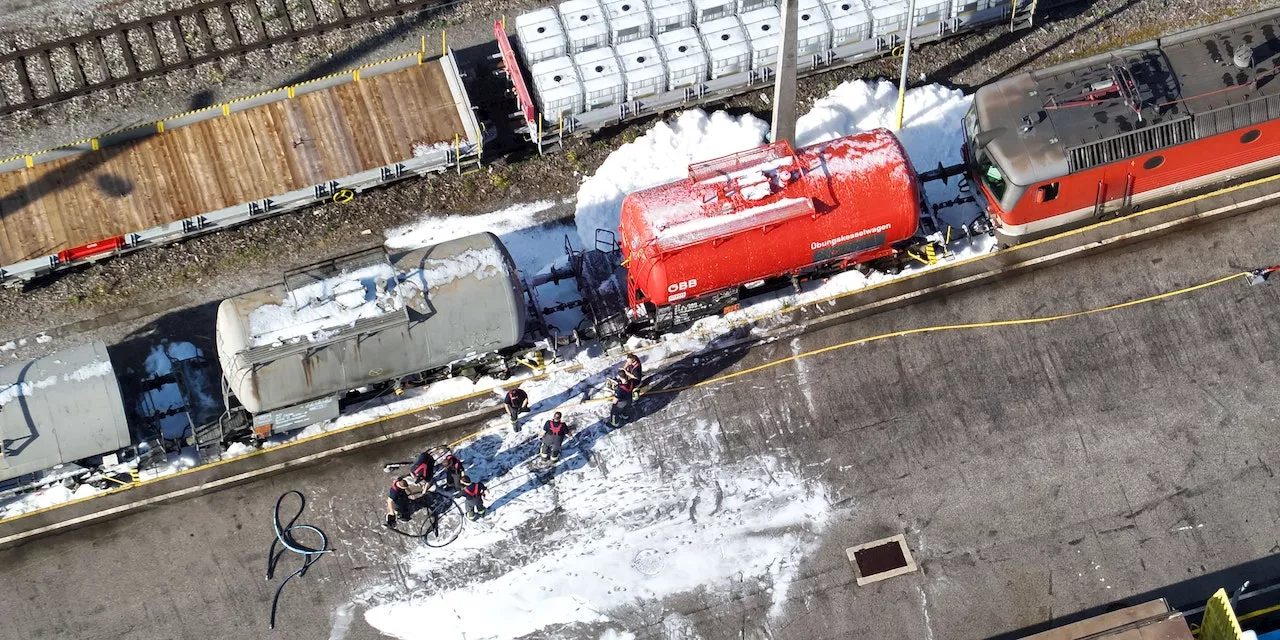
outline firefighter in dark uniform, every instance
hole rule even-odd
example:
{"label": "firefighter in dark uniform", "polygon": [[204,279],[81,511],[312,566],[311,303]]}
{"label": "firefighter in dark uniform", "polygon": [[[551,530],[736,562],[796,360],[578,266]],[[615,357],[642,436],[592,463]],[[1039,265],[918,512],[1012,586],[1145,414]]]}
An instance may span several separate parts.
{"label": "firefighter in dark uniform", "polygon": [[609,426],[616,428],[632,420],[632,411],[634,403],[634,397],[635,385],[629,380],[618,380],[614,386],[612,403],[610,409]]}
{"label": "firefighter in dark uniform", "polygon": [[415,496],[411,496],[411,485],[405,477],[398,477],[393,482],[388,494],[386,522],[386,527],[394,527],[397,518],[403,521],[411,520],[414,512],[424,506],[424,499],[430,488],[425,487]]}
{"label": "firefighter in dark uniform", "polygon": [[618,378],[619,382],[630,382],[632,390],[638,389],[641,385],[643,381],[643,368],[640,359],[635,354],[628,354],[622,368],[619,372]]}
{"label": "firefighter in dark uniform", "polygon": [[451,453],[444,458],[444,466],[446,485],[454,491],[455,495],[462,492],[463,486],[462,478],[465,477],[465,470],[462,461],[456,456]]}
{"label": "firefighter in dark uniform", "polygon": [[411,468],[411,475],[418,484],[432,485],[435,474],[435,459],[429,452],[425,451],[420,453]]}
{"label": "firefighter in dark uniform", "polygon": [[540,450],[540,456],[542,460],[558,461],[564,440],[569,434],[570,429],[562,420],[561,412],[556,412],[551,420],[547,421],[544,425]]}
{"label": "firefighter in dark uniform", "polygon": [[529,399],[527,393],[517,386],[506,393],[504,400],[504,404],[515,432],[519,432],[521,428],[518,422],[518,417],[520,413],[529,411]]}
{"label": "firefighter in dark uniform", "polygon": [[460,477],[463,484],[462,492],[466,502],[466,515],[469,520],[475,520],[484,515],[485,509],[483,499],[487,490],[485,486],[482,482],[473,482],[469,476],[464,474]]}

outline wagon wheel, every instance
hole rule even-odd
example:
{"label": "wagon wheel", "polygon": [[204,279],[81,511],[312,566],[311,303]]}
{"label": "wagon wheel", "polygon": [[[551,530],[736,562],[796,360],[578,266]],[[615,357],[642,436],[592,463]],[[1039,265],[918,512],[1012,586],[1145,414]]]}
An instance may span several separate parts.
{"label": "wagon wheel", "polygon": [[433,497],[431,506],[419,512],[422,517],[419,523],[419,518],[415,517],[415,522],[418,526],[417,537],[421,538],[428,547],[442,547],[448,545],[456,539],[463,528],[464,520],[462,510],[453,499],[437,494]]}

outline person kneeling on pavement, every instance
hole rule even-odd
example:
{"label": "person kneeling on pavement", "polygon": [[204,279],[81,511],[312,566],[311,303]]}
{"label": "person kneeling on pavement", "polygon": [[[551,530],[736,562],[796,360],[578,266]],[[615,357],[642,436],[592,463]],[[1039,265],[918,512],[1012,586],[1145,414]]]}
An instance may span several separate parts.
{"label": "person kneeling on pavement", "polygon": [[565,438],[569,435],[570,428],[562,421],[562,416],[561,412],[556,412],[551,420],[547,421],[544,425],[540,448],[540,456],[542,460],[558,461]]}
{"label": "person kneeling on pavement", "polygon": [[485,486],[482,482],[473,482],[469,476],[463,474],[461,478],[463,485],[462,493],[466,501],[466,515],[468,519],[474,521],[485,514],[485,507],[483,498],[487,490]]}
{"label": "person kneeling on pavement", "polygon": [[430,490],[430,484],[419,485],[420,489],[415,497],[410,495],[413,490],[411,483],[404,477],[397,477],[393,482],[388,494],[387,503],[386,527],[394,528],[397,518],[406,522],[411,520],[414,512],[426,506],[425,498]]}

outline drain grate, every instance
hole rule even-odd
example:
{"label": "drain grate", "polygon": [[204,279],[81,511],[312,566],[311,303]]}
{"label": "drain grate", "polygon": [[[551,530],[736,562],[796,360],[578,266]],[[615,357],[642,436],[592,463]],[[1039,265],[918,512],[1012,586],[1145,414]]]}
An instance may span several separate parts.
{"label": "drain grate", "polygon": [[917,567],[908,547],[903,533],[894,536],[858,545],[847,549],[846,553],[854,571],[856,580],[859,586],[909,573],[916,571]]}

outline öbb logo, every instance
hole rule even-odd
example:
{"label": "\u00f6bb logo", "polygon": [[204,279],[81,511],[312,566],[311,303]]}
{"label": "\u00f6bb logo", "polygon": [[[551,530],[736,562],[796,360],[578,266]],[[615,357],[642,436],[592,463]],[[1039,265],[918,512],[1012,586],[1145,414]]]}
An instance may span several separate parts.
{"label": "\u00f6bb logo", "polygon": [[668,294],[672,294],[683,291],[691,291],[697,287],[698,283],[696,278],[670,284],[667,289]]}

